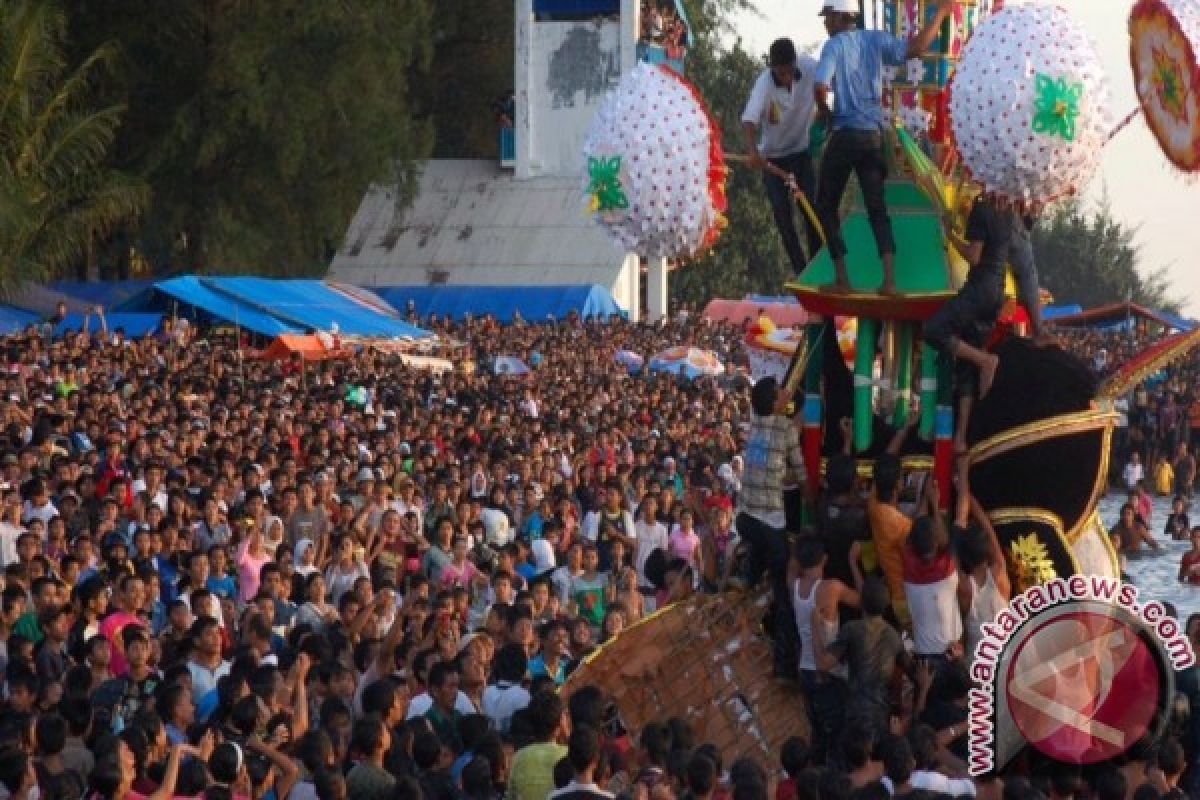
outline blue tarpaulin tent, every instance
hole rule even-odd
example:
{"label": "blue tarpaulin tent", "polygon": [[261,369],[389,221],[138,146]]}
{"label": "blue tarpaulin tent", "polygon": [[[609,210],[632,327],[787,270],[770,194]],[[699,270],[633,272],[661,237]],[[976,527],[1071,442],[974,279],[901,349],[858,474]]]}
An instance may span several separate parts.
{"label": "blue tarpaulin tent", "polygon": [[1150,324],[1159,325],[1170,330],[1192,330],[1197,326],[1196,322],[1184,319],[1168,312],[1149,308],[1135,303],[1118,303],[1060,316],[1055,319],[1055,324],[1064,327],[1085,327],[1105,330],[1126,329],[1138,324]]}
{"label": "blue tarpaulin tent", "polygon": [[355,290],[341,290],[317,280],[279,280],[245,277],[208,277],[184,276],[156,283],[149,289],[119,306],[118,311],[171,313],[178,310],[180,316],[235,325],[257,334],[274,337],[281,334],[337,331],[346,336],[423,338],[432,334],[401,320],[385,303],[369,301],[369,297]]}
{"label": "blue tarpaulin tent", "polygon": [[21,332],[29,326],[38,322],[41,318],[38,314],[11,306],[5,305],[0,305],[0,335],[9,335]]}
{"label": "blue tarpaulin tent", "polygon": [[[114,312],[105,314],[105,319],[109,331],[123,330],[127,337],[137,339],[157,331],[162,325],[163,313]],[[54,329],[54,336],[60,336],[69,332],[77,332],[82,329],[84,314],[70,314]],[[100,321],[94,317],[89,320],[88,332],[93,334],[101,330]]]}
{"label": "blue tarpaulin tent", "polygon": [[1075,304],[1070,305],[1058,306],[1044,306],[1042,309],[1042,318],[1047,321],[1054,320],[1066,316],[1077,314],[1083,311],[1082,306]]}
{"label": "blue tarpaulin tent", "polygon": [[792,295],[776,296],[770,295],[748,294],[744,298],[743,302],[762,304],[778,304],[799,305],[799,299]]}
{"label": "blue tarpaulin tent", "polygon": [[608,290],[595,284],[574,286],[421,286],[377,289],[376,293],[396,308],[403,310],[411,300],[418,315],[423,318],[434,315],[459,321],[470,315],[478,317],[491,315],[504,324],[512,322],[517,311],[526,322],[541,322],[548,319],[563,320],[573,311],[583,318],[612,316],[624,314]]}
{"label": "blue tarpaulin tent", "polygon": [[171,313],[177,310],[180,316],[204,321],[233,324],[257,334],[274,337],[281,334],[307,332],[298,326],[288,324],[257,308],[211,288],[200,277],[184,276],[156,283],[149,289],[118,307],[117,311]]}
{"label": "blue tarpaulin tent", "polygon": [[431,334],[400,319],[399,315],[382,313],[352,298],[350,294],[339,291],[319,280],[275,280],[252,277],[209,278],[208,283],[218,291],[229,294],[286,322],[311,331],[336,331],[345,335],[354,336],[395,338],[400,337],[423,338]]}

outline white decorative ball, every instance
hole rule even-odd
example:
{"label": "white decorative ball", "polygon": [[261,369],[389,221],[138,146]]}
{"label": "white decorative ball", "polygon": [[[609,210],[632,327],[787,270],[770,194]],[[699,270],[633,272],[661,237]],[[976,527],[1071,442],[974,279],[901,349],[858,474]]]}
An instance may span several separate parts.
{"label": "white decorative ball", "polygon": [[629,72],[601,104],[584,144],[584,193],[589,209],[622,248],[648,258],[692,256],[711,246],[725,220],[724,167],[719,141],[720,134],[694,88],[669,68],[641,63]]}
{"label": "white decorative ball", "polygon": [[984,20],[967,43],[951,83],[949,111],[954,140],[966,168],[988,193],[1027,206],[1040,206],[1082,192],[1094,173],[1112,125],[1109,86],[1096,47],[1085,31],[1063,9],[1039,3],[1008,7]]}

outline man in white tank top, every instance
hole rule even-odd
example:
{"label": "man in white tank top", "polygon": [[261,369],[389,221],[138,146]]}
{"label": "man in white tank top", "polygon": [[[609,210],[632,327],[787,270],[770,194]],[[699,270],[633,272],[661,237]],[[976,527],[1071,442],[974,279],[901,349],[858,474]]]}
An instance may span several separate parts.
{"label": "man in white tank top", "polygon": [[[938,513],[916,519],[904,551],[904,587],[913,626],[914,650],[917,657],[935,662],[947,660],[952,650],[960,649],[963,633],[962,619],[957,596],[959,577],[956,563],[949,550],[949,536],[944,522]],[[934,487],[935,497],[938,490]]]}
{"label": "man in white tank top", "polygon": [[[965,625],[965,656],[968,664],[974,659],[975,649],[981,637],[981,626],[993,620],[1007,604],[1011,594],[1011,589],[1004,554],[995,531],[988,516],[972,495],[964,492],[957,502],[955,525],[963,531],[958,541],[957,552],[961,573],[958,590],[958,598]],[[965,458],[961,469],[966,471]]]}
{"label": "man in white tank top", "polygon": [[857,564],[857,546],[852,552],[851,565],[855,588],[851,588],[836,578],[824,578],[828,559],[822,540],[806,536],[797,542],[795,557],[800,572],[792,587],[792,603],[799,642],[799,674],[808,702],[812,722],[814,757],[820,762],[829,747],[836,747],[839,742],[844,716],[846,691],[845,672],[829,649],[837,638],[840,605],[856,609],[860,604],[858,589],[862,584],[862,576]]}

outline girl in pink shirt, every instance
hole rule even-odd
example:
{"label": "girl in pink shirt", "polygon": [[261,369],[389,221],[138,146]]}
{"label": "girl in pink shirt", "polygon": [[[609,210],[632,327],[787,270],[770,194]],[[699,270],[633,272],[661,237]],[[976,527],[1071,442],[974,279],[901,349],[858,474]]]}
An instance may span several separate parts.
{"label": "girl in pink shirt", "polygon": [[695,569],[700,570],[700,539],[694,529],[694,519],[691,511],[685,510],[680,513],[680,521],[669,536],[669,552],[672,557],[682,559]]}
{"label": "girl in pink shirt", "polygon": [[259,591],[262,566],[273,559],[264,546],[263,533],[253,521],[249,519],[247,535],[238,546],[236,561],[239,583],[239,591],[241,602],[247,604],[253,601]]}
{"label": "girl in pink shirt", "polygon": [[471,592],[475,581],[480,574],[474,564],[467,559],[468,550],[466,537],[456,536],[453,541],[452,550],[452,562],[442,569],[442,589],[464,588]]}

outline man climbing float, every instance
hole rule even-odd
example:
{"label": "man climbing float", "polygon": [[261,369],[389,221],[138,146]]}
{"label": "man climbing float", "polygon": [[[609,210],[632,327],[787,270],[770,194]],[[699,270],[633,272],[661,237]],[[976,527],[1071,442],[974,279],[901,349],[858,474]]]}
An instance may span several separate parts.
{"label": "man climbing float", "polygon": [[815,198],[815,176],[810,150],[810,130],[814,117],[814,81],[816,61],[808,56],[798,56],[792,40],[778,39],[770,47],[768,68],[761,73],[755,83],[742,116],[743,129],[749,155],[749,166],[764,171],[764,182],[776,225],[795,273],[799,274],[820,248],[821,240],[814,226],[806,217],[807,255],[801,246],[794,222],[795,210],[793,191],[784,180],[789,175],[809,199]]}
{"label": "man climbing float", "polygon": [[[884,66],[902,66],[907,59],[918,58],[930,47],[951,12],[954,0],[938,0],[936,16],[915,37],[906,41],[883,31],[861,30],[857,28],[858,0],[826,0],[821,12],[830,38],[823,48],[817,70],[815,93],[819,118],[832,123],[832,134],[822,158],[819,178],[817,211],[836,270],[836,281],[828,290],[848,293],[851,289],[845,259],[847,249],[842,237],[839,206],[851,172],[857,174],[884,271],[881,294],[897,294],[894,262],[895,242],[885,202],[884,183],[887,172],[884,131],[887,117],[882,106]],[[832,91],[836,105],[831,112],[828,101]]]}
{"label": "man climbing float", "polygon": [[[966,452],[966,431],[976,389],[975,371],[978,375],[978,396],[983,399],[991,388],[998,364],[998,358],[983,348],[1005,302],[1005,274],[1018,226],[1022,231],[1028,228],[1012,209],[1000,206],[992,199],[982,196],[975,202],[966,224],[965,239],[957,234],[948,220],[946,227],[947,240],[969,264],[970,270],[965,284],[956,296],[945,303],[924,326],[924,340],[940,352],[956,359],[959,367],[955,388],[959,397],[959,412],[954,444],[957,454]],[[1036,311],[1038,291],[1031,253],[1020,253],[1022,265],[1017,271],[1023,299],[1031,296]]]}

